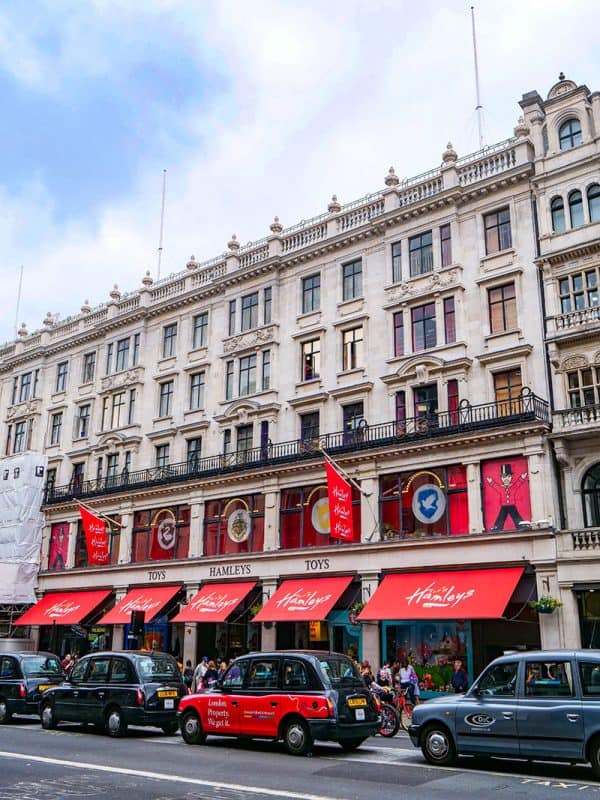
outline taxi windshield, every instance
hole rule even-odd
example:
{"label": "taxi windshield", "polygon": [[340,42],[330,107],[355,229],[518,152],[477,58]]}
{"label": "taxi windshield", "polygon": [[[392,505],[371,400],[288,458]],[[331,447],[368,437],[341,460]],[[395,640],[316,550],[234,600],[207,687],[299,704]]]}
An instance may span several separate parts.
{"label": "taxi windshield", "polygon": [[160,680],[173,680],[181,677],[177,664],[171,657],[164,655],[149,655],[138,658],[139,673],[144,683],[148,683]]}
{"label": "taxi windshield", "polygon": [[319,657],[320,671],[330,685],[334,687],[341,686],[352,686],[365,685],[354,663],[349,659],[339,655],[328,655]]}
{"label": "taxi windshield", "polygon": [[26,677],[36,677],[59,676],[63,675],[62,667],[57,658],[44,656],[28,656],[23,659],[22,666],[23,672]]}

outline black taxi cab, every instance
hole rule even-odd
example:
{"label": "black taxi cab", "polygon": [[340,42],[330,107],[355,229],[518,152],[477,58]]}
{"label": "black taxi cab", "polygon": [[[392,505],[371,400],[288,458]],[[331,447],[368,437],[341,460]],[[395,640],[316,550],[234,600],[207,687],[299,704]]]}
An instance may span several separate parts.
{"label": "black taxi cab", "polygon": [[105,731],[110,737],[124,736],[129,725],[159,727],[167,734],[175,734],[178,726],[176,714],[180,700],[187,692],[176,659],[165,653],[140,651],[112,651],[89,654],[80,659],[63,682],[44,691],[40,703],[41,725],[46,729],[55,728],[60,721],[90,723]]}
{"label": "black taxi cab", "polygon": [[380,703],[366,687],[352,660],[339,653],[315,651],[275,651],[248,654],[233,661],[220,681],[208,691],[183,698],[179,706],[180,728],[184,741],[189,744],[203,744],[207,735],[228,736],[282,740],[288,752],[293,755],[304,755],[311,752],[314,740],[337,741],[347,752],[358,748],[366,738],[375,734],[380,726]]}
{"label": "black taxi cab", "polygon": [[11,721],[14,715],[39,715],[39,701],[44,690],[64,680],[64,675],[60,660],[55,655],[45,652],[17,652],[0,654],[0,724],[5,724]]}

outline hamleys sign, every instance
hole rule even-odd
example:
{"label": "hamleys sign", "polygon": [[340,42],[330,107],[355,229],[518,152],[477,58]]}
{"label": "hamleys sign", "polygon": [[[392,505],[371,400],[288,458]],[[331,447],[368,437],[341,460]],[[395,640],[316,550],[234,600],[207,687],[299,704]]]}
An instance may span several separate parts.
{"label": "hamleys sign", "polygon": [[80,609],[81,605],[72,601],[64,600],[55,603],[51,605],[44,611],[44,615],[48,617],[52,620],[57,620],[62,619],[67,616],[74,613]]}
{"label": "hamleys sign", "polygon": [[423,587],[419,586],[412,594],[405,596],[408,606],[414,605],[426,608],[456,608],[462,603],[472,598],[476,592],[475,588],[463,588],[459,591],[454,584],[450,585],[438,585],[431,581],[427,586]]}
{"label": "hamleys sign", "polygon": [[189,608],[200,613],[210,613],[221,612],[229,608],[233,609],[240,603],[242,598],[239,596],[232,596],[226,593],[212,592],[209,594],[205,594],[190,602]]}
{"label": "hamleys sign", "polygon": [[331,593],[320,594],[318,591],[308,591],[297,590],[297,591],[285,593],[276,603],[277,608],[285,609],[289,611],[311,611],[330,601],[332,597]]}

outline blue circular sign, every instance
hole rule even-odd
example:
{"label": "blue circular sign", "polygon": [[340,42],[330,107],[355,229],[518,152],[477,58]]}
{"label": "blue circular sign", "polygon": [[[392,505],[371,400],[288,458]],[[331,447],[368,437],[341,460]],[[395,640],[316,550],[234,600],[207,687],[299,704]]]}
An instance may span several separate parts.
{"label": "blue circular sign", "polygon": [[436,484],[424,484],[415,490],[412,502],[412,510],[416,519],[425,524],[432,524],[438,521],[444,514],[446,507],[446,495]]}

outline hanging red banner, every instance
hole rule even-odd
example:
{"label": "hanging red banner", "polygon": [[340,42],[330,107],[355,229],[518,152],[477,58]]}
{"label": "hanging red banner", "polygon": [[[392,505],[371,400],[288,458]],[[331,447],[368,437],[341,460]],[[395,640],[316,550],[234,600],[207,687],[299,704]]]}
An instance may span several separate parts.
{"label": "hanging red banner", "polygon": [[151,533],[150,560],[166,560],[175,558],[176,538],[176,519],[175,515],[171,509],[162,509],[154,515],[151,525]]}
{"label": "hanging red banner", "polygon": [[92,513],[80,505],[79,510],[81,516],[86,539],[89,565],[101,565],[108,564],[110,560],[108,538],[105,521]]}
{"label": "hanging red banner", "polygon": [[354,541],[352,506],[352,494],[350,485],[337,471],[329,461],[325,460],[327,479],[329,506],[330,537],[346,541]]}

